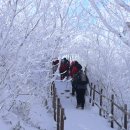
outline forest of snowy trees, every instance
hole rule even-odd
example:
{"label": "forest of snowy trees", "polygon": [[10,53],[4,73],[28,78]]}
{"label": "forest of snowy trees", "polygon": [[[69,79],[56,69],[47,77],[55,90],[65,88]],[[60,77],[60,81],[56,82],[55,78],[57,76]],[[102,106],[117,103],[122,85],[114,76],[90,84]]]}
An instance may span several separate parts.
{"label": "forest of snowy trees", "polygon": [[[14,113],[23,120],[27,120],[27,117],[31,108],[33,98],[39,98],[39,102],[43,103],[43,98],[45,102],[49,95],[48,94],[50,84],[52,80],[51,71],[53,58],[59,57],[59,59],[66,55],[76,58],[81,64],[87,67],[87,73],[90,81],[106,89],[107,95],[113,93],[116,95],[119,104],[127,104],[130,111],[130,101],[129,103],[130,95],[130,49],[130,0],[0,0],[0,76],[0,117],[9,120],[10,117],[7,115]],[[22,101],[21,96],[25,98],[28,94],[29,100]],[[22,114],[16,114],[20,112]],[[17,123],[13,127],[15,128]]]}

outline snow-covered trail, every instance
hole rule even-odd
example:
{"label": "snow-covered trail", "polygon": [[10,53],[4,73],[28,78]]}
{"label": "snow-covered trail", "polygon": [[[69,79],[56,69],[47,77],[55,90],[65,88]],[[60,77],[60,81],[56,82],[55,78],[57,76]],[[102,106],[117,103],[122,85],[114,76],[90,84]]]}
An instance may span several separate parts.
{"label": "snow-covered trail", "polygon": [[65,121],[65,129],[63,130],[115,130],[111,128],[110,127],[110,123],[106,122],[108,121],[104,119],[105,118],[99,116],[98,111],[96,107],[91,107],[89,103],[88,104],[88,99],[86,95],[86,102],[84,110],[83,110],[79,108],[77,110],[76,105],[76,98],[75,96],[71,96],[71,84],[70,82],[56,81],[55,84],[57,89],[57,93],[61,100],[60,100],[62,105],[65,109],[66,120]]}

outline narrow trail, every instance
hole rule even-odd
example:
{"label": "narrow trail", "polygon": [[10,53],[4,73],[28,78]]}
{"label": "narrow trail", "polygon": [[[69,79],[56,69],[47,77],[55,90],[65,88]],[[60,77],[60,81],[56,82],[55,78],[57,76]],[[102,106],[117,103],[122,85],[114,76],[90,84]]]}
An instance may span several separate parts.
{"label": "narrow trail", "polygon": [[88,101],[88,97],[86,95],[86,101],[84,110],[83,110],[79,108],[77,110],[76,105],[76,97],[71,95],[71,83],[66,81],[65,82],[61,81],[56,81],[55,84],[57,89],[57,93],[60,98],[61,103],[63,107],[65,110],[66,119],[65,122],[65,129],[63,130],[116,130],[111,128],[110,127],[110,123],[106,122],[108,121],[102,117],[100,117],[98,113],[98,109],[95,107],[91,107]]}

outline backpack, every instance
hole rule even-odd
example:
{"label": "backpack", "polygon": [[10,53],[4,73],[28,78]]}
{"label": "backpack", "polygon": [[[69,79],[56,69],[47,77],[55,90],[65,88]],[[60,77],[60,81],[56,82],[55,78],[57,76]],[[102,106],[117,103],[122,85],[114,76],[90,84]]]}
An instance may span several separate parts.
{"label": "backpack", "polygon": [[74,82],[78,83],[81,79],[80,78],[79,72],[76,73],[72,75],[74,76],[72,77]]}
{"label": "backpack", "polygon": [[89,82],[88,78],[84,72],[81,74],[81,84],[83,84],[84,85],[89,83]]}
{"label": "backpack", "polygon": [[84,85],[88,84],[89,82],[88,78],[82,70],[80,71],[74,75],[74,78],[73,78],[75,82],[79,84]]}

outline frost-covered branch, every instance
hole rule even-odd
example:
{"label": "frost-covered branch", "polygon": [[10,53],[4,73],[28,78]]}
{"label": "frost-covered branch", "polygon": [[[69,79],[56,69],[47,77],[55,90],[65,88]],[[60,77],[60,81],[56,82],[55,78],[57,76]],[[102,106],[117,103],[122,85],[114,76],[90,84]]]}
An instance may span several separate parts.
{"label": "frost-covered branch", "polygon": [[123,1],[121,0],[115,0],[116,3],[122,7],[127,11],[130,12],[130,6]]}
{"label": "frost-covered branch", "polygon": [[128,41],[124,38],[123,34],[114,29],[113,27],[109,25],[105,18],[103,16],[101,12],[97,6],[94,0],[89,0],[89,2],[90,2],[92,6],[96,11],[103,23],[106,27],[107,29],[113,33],[122,40],[125,44],[129,45]]}

